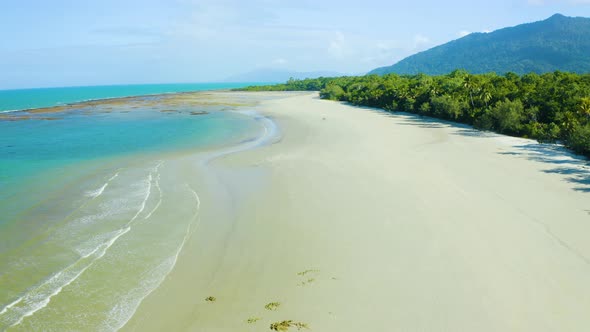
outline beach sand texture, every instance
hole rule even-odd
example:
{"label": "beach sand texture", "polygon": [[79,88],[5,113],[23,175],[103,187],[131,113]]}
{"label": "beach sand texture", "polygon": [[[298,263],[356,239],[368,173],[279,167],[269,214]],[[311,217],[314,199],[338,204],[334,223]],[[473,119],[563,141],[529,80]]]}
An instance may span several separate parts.
{"label": "beach sand texture", "polygon": [[[277,122],[281,134],[266,146],[229,155],[210,161],[215,175],[204,180],[211,190],[199,192],[201,203],[199,223],[180,254],[175,269],[155,292],[145,299],[123,331],[269,331],[272,323],[288,321],[282,325],[290,331],[308,328],[315,331],[590,331],[590,169],[587,162],[573,157],[559,148],[522,139],[483,133],[464,127],[404,114],[390,114],[319,99],[316,92],[263,100],[256,110]],[[191,167],[177,167],[175,176],[191,177]]]}

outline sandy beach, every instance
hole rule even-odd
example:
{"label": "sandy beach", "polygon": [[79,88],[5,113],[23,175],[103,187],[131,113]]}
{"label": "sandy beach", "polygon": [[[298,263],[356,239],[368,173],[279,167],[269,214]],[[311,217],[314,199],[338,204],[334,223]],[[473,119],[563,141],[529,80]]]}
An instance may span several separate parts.
{"label": "sandy beach", "polygon": [[[254,110],[277,123],[278,131],[266,145],[212,159],[206,166],[198,163],[196,157],[185,155],[169,162],[162,172],[164,191],[166,177],[184,177],[199,194],[198,223],[179,254],[177,264],[159,288],[147,297],[123,331],[269,331],[272,323],[292,320],[291,332],[305,325],[312,331],[589,331],[590,327],[590,168],[587,161],[574,157],[558,147],[538,144],[534,141],[480,132],[468,128],[410,115],[386,113],[318,99],[317,93],[247,93],[249,98],[259,95],[261,100]],[[218,92],[239,98],[240,92]]]}

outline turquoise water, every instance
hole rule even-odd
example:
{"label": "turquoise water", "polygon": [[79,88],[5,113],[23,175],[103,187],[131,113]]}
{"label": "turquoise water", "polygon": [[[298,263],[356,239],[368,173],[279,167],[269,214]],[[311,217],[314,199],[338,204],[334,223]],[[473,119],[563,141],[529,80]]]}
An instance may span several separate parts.
{"label": "turquoise water", "polygon": [[205,115],[193,116],[188,113],[166,114],[151,110],[143,111],[136,110],[131,113],[100,113],[89,115],[69,114],[57,120],[0,121],[0,212],[0,225],[9,221],[14,214],[23,209],[22,203],[14,204],[14,197],[32,203],[31,187],[38,187],[44,183],[38,178],[49,172],[54,172],[53,177],[63,174],[68,167],[80,163],[86,163],[147,152],[175,151],[183,149],[213,146],[217,143],[231,142],[233,137],[245,129],[241,119],[233,114],[225,112],[214,112]]}
{"label": "turquoise water", "polygon": [[121,102],[77,106],[65,112],[42,114],[24,112],[10,112],[8,118],[0,119],[0,331],[46,331],[117,330],[131,317],[142,300],[157,288],[174,266],[187,238],[194,232],[201,203],[198,193],[202,189],[196,181],[202,175],[196,157],[209,151],[218,151],[249,142],[269,130],[248,112],[234,112],[230,110],[248,110],[247,102],[240,100],[191,99],[186,94],[132,98]]}
{"label": "turquoise water", "polygon": [[262,84],[263,83],[202,83],[180,84],[160,84],[126,85],[100,86],[82,87],[46,88],[29,89],[7,90],[0,90],[0,112],[4,111],[19,110],[35,108],[56,106],[71,103],[99,99],[146,95],[168,93],[211,90],[220,89],[229,89],[243,87],[250,85]]}
{"label": "turquoise water", "polygon": [[17,181],[19,177],[44,168],[44,163],[73,162],[150,150],[154,151],[210,144],[221,139],[240,126],[230,114],[215,112],[197,117],[184,113],[168,115],[152,111],[135,111],[131,113],[99,113],[90,115],[70,114],[53,121],[39,120],[17,121],[0,121],[0,187],[7,181]]}

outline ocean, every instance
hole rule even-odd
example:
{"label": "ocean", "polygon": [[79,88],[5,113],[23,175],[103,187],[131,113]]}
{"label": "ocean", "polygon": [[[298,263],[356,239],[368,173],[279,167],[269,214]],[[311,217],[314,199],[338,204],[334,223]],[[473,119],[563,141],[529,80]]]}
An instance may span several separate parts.
{"label": "ocean", "polygon": [[[153,96],[108,100],[77,105],[49,112],[9,112],[0,117],[0,331],[79,331],[84,330],[117,331],[133,314],[143,299],[155,290],[173,268],[186,240],[195,229],[201,204],[199,182],[191,180],[204,176],[204,167],[198,162],[224,151],[233,151],[257,142],[272,129],[268,121],[251,112],[253,105],[247,98],[231,100],[207,94],[180,94],[154,95],[158,93],[237,87],[233,85],[188,85],[104,87],[47,89],[0,92],[0,96],[12,96],[0,104],[2,109],[54,106],[76,101],[131,95],[136,92]],[[43,96],[40,100],[31,100],[31,94]]]}
{"label": "ocean", "polygon": [[123,85],[97,86],[73,87],[43,88],[27,89],[0,90],[0,112],[55,106],[84,101],[110,98],[184,92],[239,88],[250,85],[263,84],[251,82],[249,83],[194,83],[172,84],[157,84]]}

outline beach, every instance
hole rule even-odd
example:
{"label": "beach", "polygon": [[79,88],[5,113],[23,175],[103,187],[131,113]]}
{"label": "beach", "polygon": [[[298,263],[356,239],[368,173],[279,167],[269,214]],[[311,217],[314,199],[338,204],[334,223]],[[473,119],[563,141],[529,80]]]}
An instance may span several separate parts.
{"label": "beach", "polygon": [[160,285],[174,267],[179,255],[198,223],[201,191],[210,192],[200,182],[210,176],[206,162],[222,155],[252,148],[273,135],[275,124],[250,110],[257,102],[246,97],[234,99],[231,95],[213,97],[204,92],[143,96],[85,102],[45,108],[4,113],[0,119],[0,284],[0,331],[64,330],[87,331],[119,329],[133,314],[140,303]]}
{"label": "beach", "polygon": [[175,265],[141,301],[122,331],[268,331],[271,324],[286,321],[290,331],[306,327],[315,331],[584,331],[590,324],[587,310],[590,306],[590,195],[590,169],[587,162],[554,145],[543,145],[530,140],[479,132],[467,127],[406,114],[393,114],[319,99],[317,93],[268,93],[216,92],[221,97],[260,99],[253,111],[276,125],[276,131],[267,125],[264,134],[241,148],[208,155],[183,154],[166,160],[159,170],[163,192],[174,192],[157,212],[162,219],[173,213],[182,214],[178,220],[193,220],[173,256]]}

